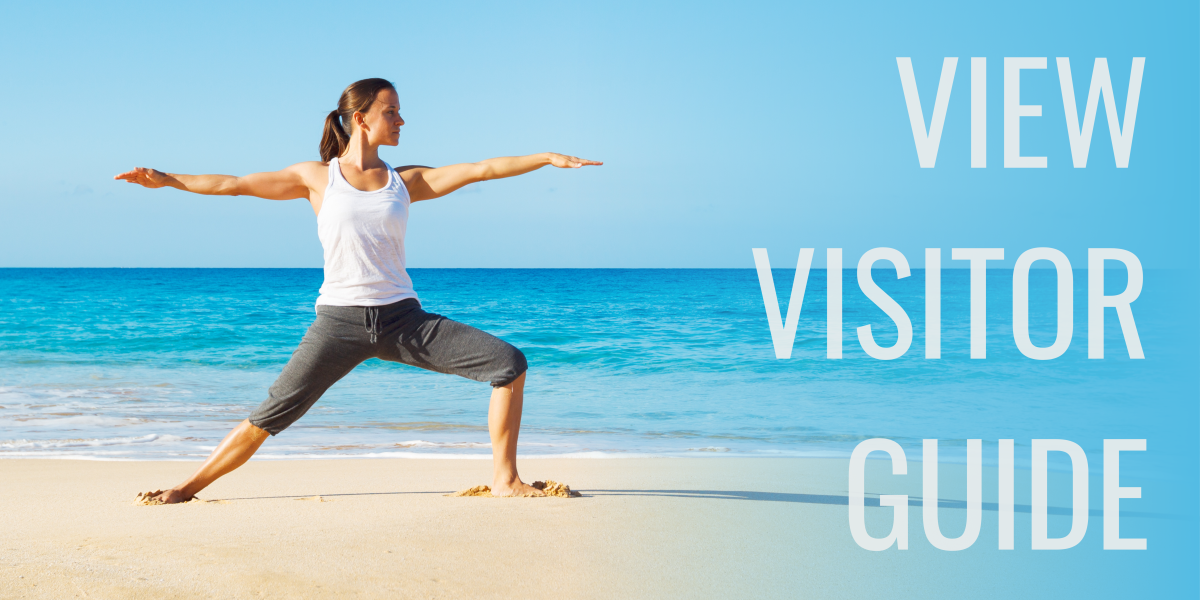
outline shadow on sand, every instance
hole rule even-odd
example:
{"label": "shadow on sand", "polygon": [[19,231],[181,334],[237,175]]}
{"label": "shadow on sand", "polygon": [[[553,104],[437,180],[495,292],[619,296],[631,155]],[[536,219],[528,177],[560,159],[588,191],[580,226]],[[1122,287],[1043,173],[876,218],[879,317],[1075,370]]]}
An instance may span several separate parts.
{"label": "shadow on sand", "polygon": [[415,492],[374,492],[352,493],[316,494],[292,495],[280,496],[262,496],[250,497],[210,499],[210,501],[233,501],[256,500],[281,499],[304,499],[316,497],[327,498],[382,495],[418,495],[427,494],[442,495],[454,492],[425,491],[419,491]]}
{"label": "shadow on sand", "polygon": [[[849,496],[793,493],[722,490],[655,490],[598,489],[594,490],[582,490],[583,498],[618,496],[688,498],[694,499],[759,501],[812,504],[841,506],[849,506]],[[284,499],[303,499],[318,496],[326,498],[383,495],[447,495],[453,491],[415,491],[411,492],[373,492],[244,497],[238,498],[221,498],[215,500],[230,501]],[[1133,518],[1172,519],[1183,518],[1176,515],[1129,511],[1121,511],[1119,516]],[[967,509],[967,504],[964,500],[938,500],[938,508],[957,509]],[[1047,507],[1048,515],[1072,516],[1072,509],[1061,507]],[[864,500],[865,507],[881,507],[877,496],[868,495]],[[1033,510],[1030,505],[1014,504],[1014,512],[1030,514]],[[909,496],[909,507],[923,507],[923,498]],[[995,512],[999,510],[999,504],[984,502],[981,510]],[[1089,517],[1103,517],[1103,511],[1099,509],[1089,509]]]}
{"label": "shadow on sand", "polygon": [[[849,506],[849,496],[793,493],[717,490],[592,490],[584,492],[584,496],[649,496],[710,499],[742,500]],[[1120,516],[1125,517],[1156,518],[1178,518],[1173,516],[1142,512],[1121,511]],[[964,500],[938,500],[938,508],[967,509],[967,504]],[[1050,515],[1072,516],[1072,508],[1048,507],[1046,512]],[[865,507],[880,507],[879,498],[868,495],[864,500]],[[1032,509],[1030,505],[1014,504],[1014,513],[1031,513]],[[923,507],[923,498],[909,496],[909,507]],[[999,505],[995,503],[982,502],[982,510],[995,512],[999,510]],[[1103,517],[1103,512],[1099,509],[1089,509],[1089,517]]]}

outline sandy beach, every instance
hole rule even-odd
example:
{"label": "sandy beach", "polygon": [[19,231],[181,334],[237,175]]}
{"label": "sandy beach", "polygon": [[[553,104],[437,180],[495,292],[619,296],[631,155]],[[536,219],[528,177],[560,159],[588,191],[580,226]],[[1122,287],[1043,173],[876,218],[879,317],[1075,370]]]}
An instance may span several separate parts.
{"label": "sandy beach", "polygon": [[[1039,571],[1028,566],[1029,552],[996,552],[995,513],[985,511],[982,534],[972,552],[944,553],[930,548],[921,535],[920,508],[910,508],[911,550],[872,553],[855,546],[847,525],[847,460],[708,458],[704,459],[544,459],[523,461],[525,480],[557,479],[584,493],[582,498],[497,499],[448,497],[444,494],[487,482],[490,460],[381,459],[254,461],[205,490],[200,498],[222,502],[168,506],[134,506],[135,493],[177,481],[197,465],[191,462],[0,461],[3,540],[0,544],[0,596],[7,598],[383,598],[615,598],[852,598],[900,590],[947,598],[968,589],[1015,593],[1039,580]],[[920,493],[919,462],[904,479],[887,474],[888,462],[868,461],[868,493]],[[871,533],[882,536],[890,525],[890,509],[867,508]],[[942,509],[942,526],[949,536],[961,531],[964,511]],[[1022,579],[1009,578],[997,565],[1022,560]],[[961,482],[961,468],[943,464],[943,482]],[[1064,553],[1041,560],[1050,574]],[[1028,515],[1017,514],[1017,531],[1028,531]],[[940,496],[961,498],[959,485]],[[1062,585],[1061,579],[1045,578],[1044,585]]]}

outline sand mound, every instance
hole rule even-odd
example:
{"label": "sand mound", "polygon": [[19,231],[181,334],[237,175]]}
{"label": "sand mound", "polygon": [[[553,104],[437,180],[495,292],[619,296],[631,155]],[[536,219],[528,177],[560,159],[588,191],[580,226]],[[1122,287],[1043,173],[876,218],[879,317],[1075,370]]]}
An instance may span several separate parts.
{"label": "sand mound", "polygon": [[451,494],[446,494],[446,496],[457,497],[479,496],[484,497],[492,497],[489,486],[483,485],[474,487]]}
{"label": "sand mound", "polygon": [[568,485],[550,480],[543,482],[535,482],[530,486],[541,490],[548,496],[552,496],[568,498],[573,497],[580,497],[581,493],[572,491]]}
{"label": "sand mound", "polygon": [[[547,496],[553,496],[566,498],[577,497],[581,497],[581,493],[572,491],[568,485],[550,480],[545,481],[538,481],[531,484],[531,487],[540,490]],[[447,496],[456,497],[493,497],[489,486],[483,485],[474,487],[451,494],[447,494]]]}
{"label": "sand mound", "polygon": [[[155,491],[139,493],[134,502],[135,505],[151,506],[158,505],[166,505],[160,498],[160,495],[164,493],[163,489]],[[209,501],[203,500],[197,497],[193,498],[180,504],[192,504],[209,503],[226,504],[228,501],[220,500],[213,500]]]}

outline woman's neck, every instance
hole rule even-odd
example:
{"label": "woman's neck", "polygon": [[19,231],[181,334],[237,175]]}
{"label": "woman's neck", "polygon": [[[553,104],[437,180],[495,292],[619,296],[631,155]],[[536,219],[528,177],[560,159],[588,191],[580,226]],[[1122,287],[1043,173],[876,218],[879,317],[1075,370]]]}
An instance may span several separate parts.
{"label": "woman's neck", "polygon": [[380,167],[384,165],[378,154],[378,146],[370,144],[365,136],[356,131],[350,138],[346,151],[338,158],[339,164],[356,166],[361,170]]}

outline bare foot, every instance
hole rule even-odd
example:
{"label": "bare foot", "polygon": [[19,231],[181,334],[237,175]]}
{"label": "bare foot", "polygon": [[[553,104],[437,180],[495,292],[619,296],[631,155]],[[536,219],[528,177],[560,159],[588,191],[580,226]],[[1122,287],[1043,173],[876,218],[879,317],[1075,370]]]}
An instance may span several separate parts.
{"label": "bare foot", "polygon": [[181,491],[176,489],[171,489],[164,491],[160,490],[147,495],[147,499],[154,499],[164,504],[171,504],[187,502],[192,499],[192,496],[188,496]]}
{"label": "bare foot", "polygon": [[525,484],[518,479],[514,482],[509,484],[494,483],[491,487],[491,494],[495,497],[536,497],[545,495],[542,491],[529,485]]}

